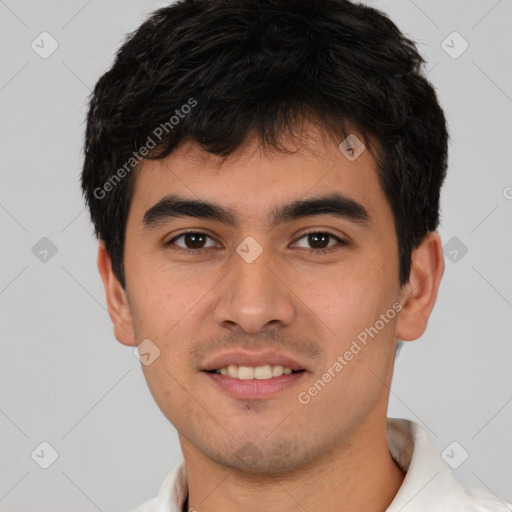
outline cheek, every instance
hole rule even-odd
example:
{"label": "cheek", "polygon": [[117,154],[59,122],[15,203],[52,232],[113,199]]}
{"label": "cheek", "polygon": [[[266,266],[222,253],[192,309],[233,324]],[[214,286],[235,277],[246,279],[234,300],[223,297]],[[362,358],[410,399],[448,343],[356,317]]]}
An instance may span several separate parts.
{"label": "cheek", "polygon": [[293,289],[298,291],[297,295],[315,317],[323,323],[328,337],[337,339],[339,344],[355,335],[370,322],[374,322],[375,318],[389,306],[386,301],[392,299],[384,281],[387,277],[373,270],[368,272],[363,264],[335,269],[333,268],[323,272],[309,273],[305,272],[298,274],[293,280],[294,284]]}
{"label": "cheek", "polygon": [[391,272],[386,259],[371,256],[367,263],[361,260],[359,265],[354,265],[349,269],[340,269],[335,273],[331,272],[322,277],[318,274],[312,282],[309,277],[301,277],[297,284],[304,293],[301,298],[309,308],[312,320],[317,323],[317,335],[322,341],[328,361],[326,370],[336,362],[340,355],[343,359],[343,370],[338,372],[332,370],[338,378],[334,379],[331,389],[337,388],[341,391],[355,388],[350,392],[363,393],[367,387],[372,388],[367,379],[373,379],[376,390],[382,386],[370,370],[381,376],[386,373],[393,355],[396,323],[396,312],[394,308],[398,295],[398,277],[396,272]]}
{"label": "cheek", "polygon": [[[139,287],[135,290],[135,296],[131,306],[138,341],[149,339],[158,347],[159,355],[155,362],[155,368],[143,367],[148,383],[162,381],[163,389],[168,389],[168,393],[186,379],[190,370],[191,351],[205,317],[208,313],[208,302],[212,298],[205,295],[205,291],[213,287],[183,277],[176,273],[171,277],[153,267],[151,272],[139,273],[138,278]],[[154,393],[160,393],[160,387],[155,385]],[[167,380],[171,387],[163,385]]]}
{"label": "cheek", "polygon": [[147,261],[145,264],[131,270],[129,287],[131,299],[130,301],[132,313],[136,323],[139,336],[163,340],[172,335],[172,331],[179,327],[180,322],[189,314],[193,312],[194,305],[200,300],[198,295],[194,290],[199,288],[198,292],[202,290],[202,296],[207,286],[195,286],[193,281],[185,277],[177,270],[171,273]]}
{"label": "cheek", "polygon": [[166,355],[163,354],[148,366],[143,366],[143,373],[149,389],[156,403],[166,418],[175,426],[179,428],[183,419],[183,411],[187,411],[187,416],[196,408],[191,406],[190,402],[193,396],[187,390],[187,386],[181,384],[185,382],[183,376],[179,374],[176,367],[170,367]]}

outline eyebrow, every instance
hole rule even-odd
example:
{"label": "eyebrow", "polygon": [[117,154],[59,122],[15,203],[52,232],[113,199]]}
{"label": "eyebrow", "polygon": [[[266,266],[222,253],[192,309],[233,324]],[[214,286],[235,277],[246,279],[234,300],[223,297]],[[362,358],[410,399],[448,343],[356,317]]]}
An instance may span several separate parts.
{"label": "eyebrow", "polygon": [[[269,219],[272,226],[296,219],[318,215],[333,215],[367,227],[371,223],[371,218],[365,207],[358,202],[344,195],[338,193],[334,193],[302,200],[297,200],[291,203],[275,207],[270,212]],[[169,219],[187,217],[218,221],[234,228],[240,227],[236,210],[210,202],[186,198],[175,195],[168,195],[163,198],[145,212],[142,223],[142,232],[148,232],[166,223]]]}

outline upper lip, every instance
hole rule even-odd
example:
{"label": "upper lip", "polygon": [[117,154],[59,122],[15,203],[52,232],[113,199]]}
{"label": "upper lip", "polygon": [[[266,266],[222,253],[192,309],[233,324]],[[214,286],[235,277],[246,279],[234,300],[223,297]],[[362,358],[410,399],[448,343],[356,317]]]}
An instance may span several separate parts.
{"label": "upper lip", "polygon": [[293,370],[301,370],[306,368],[292,358],[281,353],[274,351],[258,352],[258,353],[247,351],[233,351],[221,354],[209,361],[203,366],[202,371],[208,371],[215,370],[232,365],[256,367],[266,365],[280,365],[291,368]]}

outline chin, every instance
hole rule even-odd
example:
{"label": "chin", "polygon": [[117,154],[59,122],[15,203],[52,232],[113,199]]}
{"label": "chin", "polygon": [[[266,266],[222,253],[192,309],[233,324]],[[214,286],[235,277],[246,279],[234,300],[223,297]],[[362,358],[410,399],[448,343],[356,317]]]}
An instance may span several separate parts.
{"label": "chin", "polygon": [[267,476],[272,475],[281,475],[298,471],[302,471],[309,458],[305,444],[288,439],[275,442],[264,441],[250,441],[237,443],[239,448],[234,451],[232,443],[228,450],[221,451],[210,448],[202,452],[216,463],[236,472],[249,474],[253,477],[258,474]]}

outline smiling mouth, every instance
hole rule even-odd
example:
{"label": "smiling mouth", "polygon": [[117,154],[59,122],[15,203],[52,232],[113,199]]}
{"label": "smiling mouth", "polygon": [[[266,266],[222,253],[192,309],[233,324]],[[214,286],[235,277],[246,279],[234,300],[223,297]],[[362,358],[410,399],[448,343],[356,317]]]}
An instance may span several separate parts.
{"label": "smiling mouth", "polygon": [[208,371],[205,372],[212,374],[219,374],[226,377],[243,380],[266,380],[281,376],[304,372],[304,369],[294,370],[288,367],[281,365],[273,365],[267,364],[255,367],[232,364],[228,366]]}

